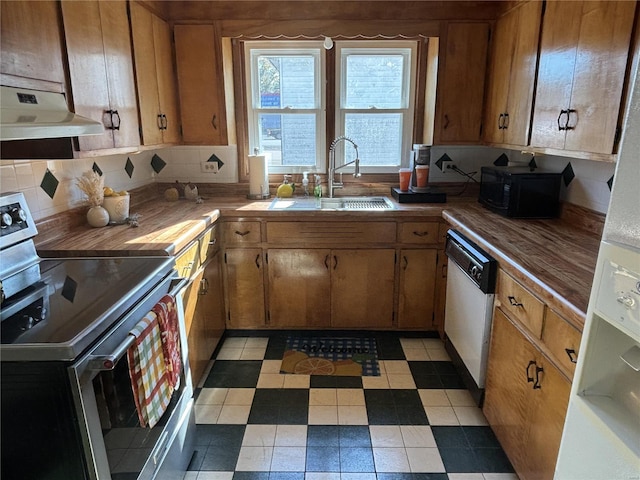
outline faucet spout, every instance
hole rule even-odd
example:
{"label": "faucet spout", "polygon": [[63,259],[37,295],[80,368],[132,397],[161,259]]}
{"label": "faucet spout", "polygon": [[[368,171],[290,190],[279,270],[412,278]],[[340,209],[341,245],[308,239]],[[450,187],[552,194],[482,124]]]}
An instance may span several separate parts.
{"label": "faucet spout", "polygon": [[[333,198],[335,189],[343,188],[344,185],[342,181],[342,172],[340,172],[340,180],[339,182],[335,180],[335,173],[339,170],[347,166],[354,164],[354,177],[361,177],[360,168],[360,161],[358,151],[358,147],[354,141],[350,138],[345,136],[339,136],[332,141],[329,151],[329,164],[328,187],[328,192],[329,198]],[[355,160],[336,167],[335,162],[335,148],[341,141],[351,143],[355,150],[356,156]]]}

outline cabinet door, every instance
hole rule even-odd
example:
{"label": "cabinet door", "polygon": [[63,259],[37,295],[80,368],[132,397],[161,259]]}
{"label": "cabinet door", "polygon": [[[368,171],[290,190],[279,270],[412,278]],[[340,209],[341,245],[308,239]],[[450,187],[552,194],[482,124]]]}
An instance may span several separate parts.
{"label": "cabinet door", "polygon": [[488,44],[489,25],[484,23],[450,23],[447,30],[446,51],[444,71],[440,76],[437,101],[441,103],[440,115],[439,143],[477,143],[480,139],[485,75]]}
{"label": "cabinet door", "polygon": [[553,480],[554,472],[561,440],[571,387],[570,382],[547,360],[538,353],[536,360],[538,367],[542,369],[538,374],[540,388],[528,391],[532,401],[530,415],[528,441],[528,464],[521,478],[530,479]]}
{"label": "cabinet door", "polygon": [[174,30],[176,57],[176,61],[182,118],[183,142],[190,144],[214,144],[218,145],[226,143],[226,122],[223,98],[224,90],[222,77],[218,72],[218,64],[221,64],[220,53],[220,38],[215,33],[214,25],[175,25]]}
{"label": "cabinet door", "polygon": [[199,297],[200,284],[204,274],[204,269],[200,269],[195,275],[182,293],[182,298],[185,320],[185,327],[187,339],[189,365],[193,382],[197,385],[203,370],[201,363],[198,359],[198,353],[201,348],[202,336],[202,330],[200,318],[197,312]]}
{"label": "cabinet door", "polygon": [[228,326],[232,328],[245,328],[265,326],[265,307],[263,281],[263,265],[262,250],[258,248],[248,248],[246,249],[227,249],[225,253],[225,262],[226,276],[225,280],[228,317]]}
{"label": "cabinet door", "polygon": [[502,144],[504,140],[504,116],[506,112],[509,87],[511,63],[515,46],[514,38],[516,33],[517,15],[512,11],[496,21],[492,37],[492,50],[487,93],[487,103],[485,111],[484,132],[485,142]]}
{"label": "cabinet door", "polygon": [[131,26],[133,40],[137,87],[141,122],[142,141],[144,145],[152,145],[162,143],[162,135],[160,115],[161,111],[159,107],[158,74],[155,57],[151,54],[155,51],[154,41],[153,14],[145,8],[135,2],[130,2]]}
{"label": "cabinet door", "polygon": [[171,38],[172,36],[171,29],[168,23],[154,15],[153,18],[153,32],[155,51],[155,57],[157,73],[157,80],[159,104],[161,114],[163,115],[164,125],[162,133],[162,139],[163,143],[178,143],[180,140],[180,126],[178,102],[178,94],[177,83],[174,72]]}
{"label": "cabinet door", "polygon": [[347,328],[391,328],[393,323],[394,273],[395,267],[395,251],[390,249],[374,249],[354,250],[332,250],[331,261],[331,309],[332,327]]}
{"label": "cabinet door", "polygon": [[331,325],[331,311],[330,278],[329,263],[331,259],[330,250],[326,249],[269,249],[268,254],[269,324],[276,327],[326,327]]}
{"label": "cabinet door", "polygon": [[20,84],[14,85],[26,87],[30,84],[23,79],[33,79],[57,83],[61,89],[65,82],[63,63],[61,35],[61,26],[59,18],[57,1],[11,1],[2,3],[0,42],[2,46],[2,54],[0,58],[0,73],[21,77]]}
{"label": "cabinet door", "polygon": [[535,375],[535,366],[531,365],[526,371],[530,361],[536,358],[533,348],[508,319],[500,309],[495,309],[493,319],[483,412],[510,460],[519,474],[527,463],[528,455],[526,440],[528,434],[530,401],[529,397],[532,383],[527,381],[527,376]]}
{"label": "cabinet door", "polygon": [[437,250],[433,249],[411,250],[401,250],[400,256],[399,302],[398,309],[398,327],[403,328],[427,330],[432,326],[434,311],[434,301],[436,285],[436,272]]}

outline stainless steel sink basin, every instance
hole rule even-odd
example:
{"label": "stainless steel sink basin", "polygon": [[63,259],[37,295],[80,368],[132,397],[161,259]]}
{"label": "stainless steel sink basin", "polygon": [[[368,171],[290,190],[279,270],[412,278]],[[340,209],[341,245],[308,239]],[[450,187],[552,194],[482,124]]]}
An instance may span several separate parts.
{"label": "stainless steel sink basin", "polygon": [[394,204],[387,198],[382,196],[372,197],[364,196],[362,197],[321,198],[319,202],[314,197],[298,197],[282,199],[278,198],[274,199],[269,206],[269,210],[283,210],[310,211],[314,210],[333,211],[369,211],[392,210],[396,208]]}

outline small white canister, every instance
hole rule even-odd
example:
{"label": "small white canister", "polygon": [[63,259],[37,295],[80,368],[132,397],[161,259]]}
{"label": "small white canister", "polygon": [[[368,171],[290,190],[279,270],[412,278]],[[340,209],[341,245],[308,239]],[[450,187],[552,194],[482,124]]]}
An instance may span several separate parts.
{"label": "small white canister", "polygon": [[103,206],[108,212],[109,214],[110,223],[124,223],[129,216],[130,194],[124,195],[116,195],[104,197]]}

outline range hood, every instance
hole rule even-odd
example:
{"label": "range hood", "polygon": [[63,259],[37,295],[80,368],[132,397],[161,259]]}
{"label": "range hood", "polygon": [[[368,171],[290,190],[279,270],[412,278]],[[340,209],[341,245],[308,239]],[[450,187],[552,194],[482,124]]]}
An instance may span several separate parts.
{"label": "range hood", "polygon": [[69,111],[64,95],[59,93],[0,86],[0,140],[26,140],[70,137],[103,134],[104,126],[99,122],[75,114]]}

